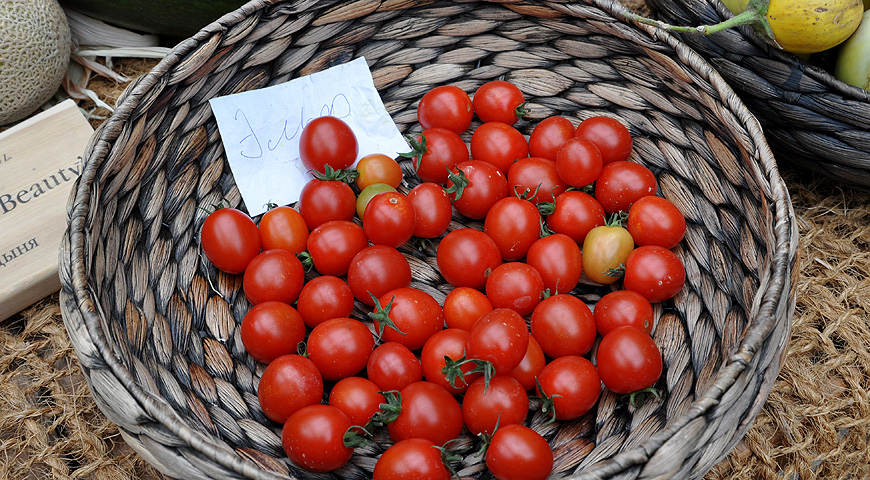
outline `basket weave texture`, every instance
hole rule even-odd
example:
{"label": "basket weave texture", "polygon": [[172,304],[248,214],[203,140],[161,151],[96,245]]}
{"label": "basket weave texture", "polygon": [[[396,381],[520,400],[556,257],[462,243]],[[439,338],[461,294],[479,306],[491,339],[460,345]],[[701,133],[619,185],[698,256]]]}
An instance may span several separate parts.
{"label": "basket weave texture", "polygon": [[[696,54],[667,33],[624,21],[622,5],[606,0],[583,2],[361,2],[254,1],[227,15],[180,44],[148,74],[139,78],[119,99],[115,114],[98,129],[86,150],[86,166],[70,201],[70,222],[61,250],[61,305],[65,323],[98,407],[119,426],[126,441],[160,471],[177,478],[370,478],[377,457],[390,443],[382,432],[375,445],[358,449],[348,465],[330,474],[312,474],[289,463],[280,445],[280,426],[268,421],[257,404],[256,385],[264,367],[244,353],[238,324],[250,306],[241,289],[241,277],[218,272],[202,257],[197,235],[208,207],[222,201],[244,208],[227,163],[208,99],[275,84],[362,56],[366,58],[388,111],[403,132],[417,131],[415,103],[433,85],[455,84],[470,92],[486,81],[504,77],[524,90],[532,113],[519,127],[526,135],[541,118],[558,113],[576,122],[594,115],[611,115],[629,125],[636,142],[632,159],[650,167],[658,175],[660,194],[675,203],[688,219],[687,239],[675,250],[687,266],[687,284],[674,300],[657,306],[655,335],[666,367],[658,386],[663,394],[635,409],[605,390],[594,411],[575,421],[548,423],[546,414],[534,413],[526,421],[549,440],[555,451],[553,478],[602,479],[699,478],[725,456],[746,432],[767,397],[780,366],[793,314],[797,233],[790,199],[758,124],[721,77]],[[433,249],[403,251],[412,265],[415,286],[442,300],[450,288],[436,270]],[[472,454],[478,440],[466,434],[457,444],[466,454],[459,468],[464,477],[491,478],[479,457]],[[607,290],[583,281],[573,293],[591,304]],[[455,214],[452,228],[481,226]],[[406,162],[405,190],[419,183]],[[364,307],[358,303],[355,314],[364,320]]]}
{"label": "basket weave texture", "polygon": [[[707,36],[685,34],[679,37],[709,62],[726,80],[761,123],[769,143],[778,161],[794,163],[800,167],[826,175],[847,185],[870,189],[870,92],[844,83],[827,71],[797,56],[766,44],[750,27],[737,27]],[[693,26],[717,23],[733,15],[720,0],[648,0],[647,4],[658,18],[671,24]]]}

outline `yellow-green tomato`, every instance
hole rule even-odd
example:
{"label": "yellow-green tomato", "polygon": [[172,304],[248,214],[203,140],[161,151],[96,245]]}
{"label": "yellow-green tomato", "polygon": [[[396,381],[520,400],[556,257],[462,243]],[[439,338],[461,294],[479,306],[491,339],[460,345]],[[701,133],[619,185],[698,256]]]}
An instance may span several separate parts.
{"label": "yellow-green tomato", "polygon": [[858,29],[840,48],[834,72],[835,76],[840,80],[848,84],[870,91],[870,11],[864,13],[861,25]]}
{"label": "yellow-green tomato", "polygon": [[601,284],[612,284],[621,278],[624,270],[625,259],[635,246],[633,239],[625,227],[604,225],[593,228],[587,235],[583,244],[582,255],[583,269],[588,279]]}
{"label": "yellow-green tomato", "polygon": [[396,191],[396,188],[388,184],[382,183],[375,183],[364,188],[357,197],[356,206],[357,214],[361,220],[364,214],[365,209],[372,197],[380,193],[391,191]]}

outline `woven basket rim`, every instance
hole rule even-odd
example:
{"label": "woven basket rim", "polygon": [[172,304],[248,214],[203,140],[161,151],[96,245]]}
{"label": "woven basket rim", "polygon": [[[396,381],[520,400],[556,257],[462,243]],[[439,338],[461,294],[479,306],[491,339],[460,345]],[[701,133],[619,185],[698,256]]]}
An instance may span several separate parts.
{"label": "woven basket rim", "polygon": [[[288,478],[259,468],[256,464],[212,443],[209,437],[190,427],[173,412],[169,411],[136,382],[132,374],[112,353],[98,317],[99,305],[89,290],[85,269],[84,240],[91,197],[98,194],[92,187],[98,168],[118,140],[122,125],[129,121],[135,108],[151,88],[160,81],[189,53],[208,41],[212,37],[228,30],[252,14],[281,1],[277,0],[252,0],[240,8],[223,16],[180,43],[149,72],[136,80],[119,99],[115,112],[95,133],[87,150],[92,156],[86,164],[70,202],[69,249],[65,259],[70,261],[73,299],[76,307],[82,314],[90,337],[111,372],[146,411],[191,447],[238,474],[257,479],[281,479]],[[762,341],[773,330],[776,323],[775,305],[788,280],[790,245],[796,244],[796,228],[789,220],[791,213],[790,199],[760,125],[721,76],[698,53],[664,30],[628,20],[625,15],[629,10],[615,0],[585,0],[590,4],[612,15],[628,25],[646,31],[653,40],[662,41],[672,48],[681,62],[693,69],[712,85],[726,106],[737,116],[758,149],[755,153],[760,160],[765,178],[773,188],[769,193],[775,204],[775,230],[776,242],[769,266],[773,280],[762,297],[757,297],[757,315],[751,319],[736,351],[724,360],[728,364],[716,374],[715,385],[694,402],[688,414],[670,424],[633,449],[619,453],[595,469],[596,477],[612,475],[643,463],[667,440],[693,420],[703,415],[718,404],[717,398],[733,384],[742,371],[746,369]],[[495,3],[512,3],[508,0]]]}

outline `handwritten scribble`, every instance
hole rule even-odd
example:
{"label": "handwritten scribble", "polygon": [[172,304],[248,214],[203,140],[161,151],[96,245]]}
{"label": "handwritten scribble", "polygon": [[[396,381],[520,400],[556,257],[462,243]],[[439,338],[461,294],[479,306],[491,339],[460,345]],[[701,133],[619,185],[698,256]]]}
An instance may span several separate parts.
{"label": "handwritten scribble", "polygon": [[244,148],[240,151],[240,155],[246,158],[261,158],[263,154],[263,150],[259,140],[246,115],[240,108],[234,113],[234,120],[239,120],[239,114],[244,117],[244,121],[250,133],[244,137],[239,142],[240,145],[250,138],[253,138],[258,153],[253,155],[247,154]]}

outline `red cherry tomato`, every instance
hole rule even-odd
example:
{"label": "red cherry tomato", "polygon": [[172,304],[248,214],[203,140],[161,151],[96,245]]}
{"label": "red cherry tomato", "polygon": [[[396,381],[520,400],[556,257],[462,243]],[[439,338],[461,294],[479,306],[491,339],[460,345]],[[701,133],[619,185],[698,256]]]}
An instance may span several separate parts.
{"label": "red cherry tomato", "polygon": [[620,121],[604,116],[595,116],[582,121],[578,126],[575,132],[576,137],[584,138],[595,144],[600,150],[604,164],[628,159],[632,150],[633,141],[630,133]]}
{"label": "red cherry tomato", "polygon": [[529,150],[530,156],[546,158],[555,161],[557,157],[557,153],[561,146],[567,141],[574,138],[575,128],[573,124],[566,118],[559,116],[551,116],[542,120],[534,127],[529,138]]}
{"label": "red cherry tomato", "polygon": [[654,340],[645,332],[630,326],[620,326],[611,331],[602,338],[596,353],[596,362],[602,381],[607,388],[617,394],[626,394],[635,392],[653,386],[661,375],[663,364],[661,353]]}
{"label": "red cherry tomato", "polygon": [[463,424],[461,406],[453,396],[443,388],[436,384],[425,381],[411,383],[400,391],[401,399],[401,412],[395,420],[387,426],[388,433],[393,440],[397,442],[410,438],[423,438],[437,445],[443,445],[449,441],[458,438],[461,432]]}
{"label": "red cherry tomato", "polygon": [[438,238],[446,232],[452,219],[452,202],[442,186],[429,182],[424,182],[413,188],[406,196],[414,207],[416,215],[416,222],[413,236],[421,238]]}
{"label": "red cherry tomato", "polygon": [[339,409],[347,415],[353,426],[365,426],[373,415],[380,410],[380,405],[386,401],[378,386],[370,380],[362,377],[352,376],[339,380],[332,388],[329,395],[329,404]]}
{"label": "red cherry tomato", "polygon": [[373,316],[375,330],[383,341],[400,343],[412,350],[420,350],[431,336],[442,330],[444,322],[443,312],[441,306],[430,294],[418,289],[407,287],[402,287],[390,291],[382,295],[379,300],[380,306],[386,310],[389,305],[388,318],[392,326],[384,319],[379,316]]}
{"label": "red cherry tomato", "polygon": [[463,398],[462,407],[464,423],[471,433],[477,435],[485,432],[490,434],[496,431],[496,426],[501,428],[507,425],[520,424],[525,420],[529,410],[529,401],[527,392],[515,378],[507,375],[498,375],[488,380],[482,377],[474,381],[467,390]]}
{"label": "red cherry tomato", "polygon": [[537,377],[546,364],[546,358],[539,344],[534,336],[530,336],[527,350],[525,355],[519,365],[512,370],[509,375],[518,380],[525,390],[531,390],[536,387]]}
{"label": "red cherry tomato", "polygon": [[415,170],[421,181],[436,183],[442,185],[446,184],[449,172],[458,164],[469,159],[469,150],[465,143],[459,135],[448,129],[435,127],[426,130],[414,137],[412,143],[413,151],[402,155],[413,159]]}
{"label": "red cherry tomato", "polygon": [[655,245],[639,246],[629,254],[625,261],[624,288],[639,293],[652,303],[662,302],[676,296],[685,283],[686,275],[684,264],[676,254],[669,250]]}
{"label": "red cherry tomato", "polygon": [[314,229],[324,223],[334,220],[340,220],[351,221],[356,211],[356,197],[350,186],[343,182],[335,180],[326,180],[312,179],[303,186],[297,206],[309,229]]}
{"label": "red cherry tomato", "polygon": [[417,107],[417,114],[420,125],[425,129],[437,127],[445,128],[459,134],[464,133],[470,125],[473,115],[472,102],[468,94],[459,87],[451,85],[436,86],[423,95]]}
{"label": "red cherry tomato", "polygon": [[529,157],[515,162],[511,167],[507,175],[509,189],[512,193],[525,195],[529,200],[536,204],[542,202],[553,202],[555,198],[567,190],[568,185],[558,176],[554,161],[539,157]]}
{"label": "red cherry tomato", "polygon": [[411,269],[407,259],[395,248],[383,245],[372,245],[361,250],[353,259],[347,273],[348,283],[355,298],[367,305],[374,306],[373,296],[377,298],[394,289],[409,286],[412,278]]}
{"label": "red cherry tomato", "polygon": [[452,394],[460,394],[466,391],[471,383],[482,374],[478,372],[469,373],[475,366],[472,362],[466,363],[459,367],[463,374],[461,378],[454,378],[452,384],[443,371],[446,365],[446,357],[458,362],[465,358],[467,341],[470,333],[464,330],[448,328],[435,333],[427,340],[422,349],[420,356],[424,378],[428,381],[437,384]]}
{"label": "red cherry tomato", "polygon": [[556,197],[553,211],[547,218],[547,225],[553,232],[565,234],[581,245],[588,234],[592,229],[605,224],[605,211],[599,202],[592,196],[580,191],[567,191]]}
{"label": "red cherry tomato", "polygon": [[618,161],[605,165],[595,184],[595,196],[607,213],[615,213],[621,211],[628,212],[632,204],[644,196],[652,196],[656,194],[657,184],[655,175],[646,167],[636,163],[625,161]]}
{"label": "red cherry tomato", "polygon": [[283,355],[296,353],[298,344],[305,339],[305,326],[301,315],[291,306],[283,302],[269,301],[253,306],[245,315],[241,324],[241,338],[247,352],[259,362],[266,364]]}
{"label": "red cherry tomato", "polygon": [[354,306],[354,299],[352,291],[346,282],[340,278],[328,275],[323,275],[312,278],[304,285],[300,293],[297,303],[297,309],[307,327],[313,328],[324,321],[334,318],[350,317]]}
{"label": "red cherry tomato", "polygon": [[303,407],[320,403],[323,393],[323,382],[320,372],[311,360],[299,355],[292,354],[282,356],[275,359],[267,365],[262,374],[258,384],[257,391],[259,402],[264,414],[273,421],[280,423],[284,423],[290,415]]}
{"label": "red cherry tomato", "polygon": [[516,424],[498,428],[493,435],[485,456],[485,460],[488,470],[499,480],[544,480],[549,476],[553,468],[554,458],[553,452],[548,442],[537,432],[526,426]]}
{"label": "red cherry tomato", "polygon": [[535,309],[531,317],[530,327],[531,333],[538,341],[543,351],[548,357],[553,358],[571,355],[582,356],[590,351],[596,339],[595,321],[592,312],[586,304],[578,298],[567,294],[558,294],[544,299]]}
{"label": "red cherry tomato", "polygon": [[596,304],[593,312],[598,332],[602,337],[618,326],[629,325],[639,329],[648,334],[652,332],[654,317],[653,307],[649,301],[638,293],[628,290],[617,290],[604,295]]}
{"label": "red cherry tomato", "polygon": [[362,190],[371,185],[380,183],[389,185],[396,189],[401,184],[403,177],[403,173],[400,165],[392,158],[386,155],[378,153],[374,153],[363,156],[357,164],[356,168],[358,175],[355,181],[357,187]]}
{"label": "red cherry tomato", "polygon": [[583,138],[573,137],[563,144],[556,154],[555,159],[556,170],[559,176],[568,186],[583,187],[596,181],[600,175],[603,168],[603,162],[601,154],[597,147],[591,142]]}
{"label": "red cherry tomato", "polygon": [[439,271],[447,282],[455,287],[465,286],[480,289],[485,286],[487,278],[495,267],[502,263],[501,255],[495,242],[483,232],[470,228],[462,228],[449,233],[440,241],[436,254],[436,260]]}
{"label": "red cherry tomato", "polygon": [[575,288],[582,274],[582,257],[581,250],[577,243],[566,235],[557,233],[537,239],[529,248],[525,262],[539,272],[542,278],[545,289],[549,290],[551,294],[570,292]]}
{"label": "red cherry tomato", "polygon": [[509,262],[494,268],[486,281],[486,294],[495,308],[508,308],[514,310],[521,316],[526,316],[530,314],[542,299],[544,288],[543,280],[540,274],[528,264],[520,262]]}
{"label": "red cherry tomato", "polygon": [[511,166],[518,160],[529,156],[529,146],[523,134],[510,125],[500,122],[487,122],[475,129],[470,142],[471,157],[476,160],[486,161],[500,169],[503,173],[507,173]]}
{"label": "red cherry tomato", "polygon": [[323,116],[311,120],[303,129],[299,139],[299,151],[302,162],[306,169],[323,173],[327,164],[336,170],[349,168],[354,162],[358,154],[358,142],[351,128],[341,119],[331,116]]}
{"label": "red cherry tomato", "polygon": [[428,440],[420,438],[411,438],[394,443],[377,459],[373,473],[373,480],[449,480],[452,475],[441,459],[441,450],[435,444]]}
{"label": "red cherry tomato", "polygon": [[338,276],[345,275],[354,257],[368,245],[368,240],[362,227],[352,222],[342,220],[340,221],[331,221],[317,227],[310,233],[307,243],[307,248],[315,268],[320,274]]}
{"label": "red cherry tomato", "polygon": [[307,224],[299,212],[288,206],[281,206],[269,210],[262,216],[259,225],[262,247],[265,250],[278,248],[286,250],[296,254],[305,250],[309,231]]}
{"label": "red cherry tomato", "polygon": [[301,409],[290,416],[282,429],[282,443],[285,451],[291,461],[305,469],[317,472],[325,472],[335,470],[346,464],[352,455],[353,449],[344,445],[344,435],[352,425],[347,416],[339,409],[330,405],[311,405]]}
{"label": "red cherry tomato", "polygon": [[505,175],[495,166],[487,162],[478,160],[471,160],[459,163],[447,182],[447,189],[454,206],[459,213],[473,219],[483,219],[493,204],[509,195],[508,184]]}
{"label": "red cherry tomato", "polygon": [[204,222],[200,234],[200,239],[204,253],[211,263],[220,270],[232,274],[238,274],[244,272],[251,260],[260,253],[261,245],[260,233],[257,226],[247,214],[237,209],[229,208],[220,208],[209,215]]}
{"label": "red cherry tomato", "polygon": [[374,244],[386,245],[397,248],[406,243],[413,235],[416,225],[416,212],[413,204],[404,194],[397,192],[384,192],[374,196],[366,207],[363,219],[363,228],[370,241]]}
{"label": "red cherry tomato", "polygon": [[654,196],[646,196],[635,201],[630,208],[627,224],[627,228],[637,245],[656,245],[669,249],[673,248],[681,242],[686,232],[686,222],[684,217],[677,207],[665,198]]}
{"label": "red cherry tomato", "polygon": [[627,257],[634,248],[634,242],[627,230],[620,225],[604,225],[596,227],[589,232],[584,241],[582,250],[585,274],[590,280],[602,284],[613,284],[621,278],[625,267]]}
{"label": "red cherry tomato", "polygon": [[368,378],[378,385],[381,391],[400,391],[409,384],[422,380],[422,369],[421,362],[413,352],[405,346],[397,342],[385,342],[375,348],[369,358],[367,369]]}
{"label": "red cherry tomato", "polygon": [[474,326],[470,332],[466,348],[467,358],[490,362],[496,374],[505,374],[509,373],[520,364],[527,351],[530,334],[525,321],[519,314],[512,310],[504,308],[497,308],[483,316]]}
{"label": "red cherry tomato", "polygon": [[470,330],[474,324],[485,314],[494,309],[488,298],[481,291],[468,287],[459,287],[450,291],[447,295],[444,301],[443,308],[446,326],[450,328]]}
{"label": "red cherry tomato", "polygon": [[538,377],[539,382],[538,395],[552,399],[555,418],[559,420],[572,420],[578,418],[591,410],[597,401],[601,391],[601,380],[595,366],[586,358],[578,356],[563,356],[553,360],[543,368]]}
{"label": "red cherry tomato", "polygon": [[334,318],[325,321],[313,328],[308,337],[307,346],[309,357],[319,369],[324,379],[335,381],[358,373],[364,369],[375,344],[374,337],[366,325],[357,320],[349,318]]}
{"label": "red cherry tomato", "polygon": [[529,249],[540,237],[541,227],[543,220],[538,208],[530,201],[516,197],[510,196],[496,202],[487,214],[484,224],[484,233],[494,240],[504,261],[516,261],[525,257]]}
{"label": "red cherry tomato", "polygon": [[257,304],[272,300],[291,304],[296,301],[303,286],[305,273],[301,263],[292,252],[276,249],[264,251],[253,259],[246,270],[243,279],[243,289],[248,300],[253,304]]}
{"label": "red cherry tomato", "polygon": [[390,185],[383,183],[376,183],[363,188],[357,197],[356,204],[356,213],[361,221],[364,217],[366,208],[372,199],[374,197],[381,193],[388,192],[398,192],[395,188]]}
{"label": "red cherry tomato", "polygon": [[522,91],[515,85],[507,81],[499,80],[493,80],[483,84],[475,91],[472,101],[474,111],[483,122],[497,121],[512,125],[528,112],[525,108],[526,101]]}

